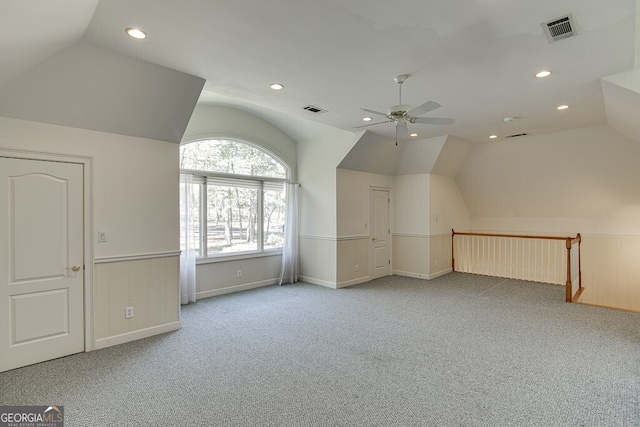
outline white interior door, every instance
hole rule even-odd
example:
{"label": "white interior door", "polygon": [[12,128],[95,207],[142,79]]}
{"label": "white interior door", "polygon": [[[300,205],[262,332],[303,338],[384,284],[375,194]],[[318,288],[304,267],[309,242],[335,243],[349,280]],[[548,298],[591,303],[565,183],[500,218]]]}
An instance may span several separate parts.
{"label": "white interior door", "polygon": [[386,276],[391,274],[390,253],[390,248],[391,244],[390,239],[389,212],[389,190],[384,190],[372,189],[370,194],[371,210],[371,243],[372,247],[371,251],[372,257],[372,279]]}
{"label": "white interior door", "polygon": [[84,351],[84,301],[83,232],[83,166],[79,164],[4,158],[0,157],[0,252],[0,371],[7,370]]}

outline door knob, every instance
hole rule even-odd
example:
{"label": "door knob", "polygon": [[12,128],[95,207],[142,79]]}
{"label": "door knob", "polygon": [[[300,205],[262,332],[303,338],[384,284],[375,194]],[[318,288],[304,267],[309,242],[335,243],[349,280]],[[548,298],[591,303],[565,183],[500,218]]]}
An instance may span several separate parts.
{"label": "door knob", "polygon": [[75,264],[72,268],[73,271],[75,272],[79,271],[81,267],[76,265]]}
{"label": "door knob", "polygon": [[376,241],[377,239],[376,238],[372,238],[372,241]]}

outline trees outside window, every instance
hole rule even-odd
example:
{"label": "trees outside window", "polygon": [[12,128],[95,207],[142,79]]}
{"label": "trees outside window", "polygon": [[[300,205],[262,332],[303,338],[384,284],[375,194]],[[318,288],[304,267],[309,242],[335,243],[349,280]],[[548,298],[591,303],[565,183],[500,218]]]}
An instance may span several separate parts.
{"label": "trees outside window", "polygon": [[208,139],[183,144],[180,149],[181,170],[194,176],[195,190],[191,193],[194,231],[197,240],[196,249],[199,257],[210,257],[277,250],[282,248],[285,219],[285,202],[283,184],[288,179],[288,167],[276,157],[265,150],[247,142],[228,139]]}

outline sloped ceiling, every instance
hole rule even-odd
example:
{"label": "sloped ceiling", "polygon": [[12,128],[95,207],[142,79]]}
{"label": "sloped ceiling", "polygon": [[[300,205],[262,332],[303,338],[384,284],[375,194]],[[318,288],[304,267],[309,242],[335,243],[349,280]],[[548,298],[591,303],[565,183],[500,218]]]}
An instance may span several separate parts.
{"label": "sloped ceiling", "polygon": [[[599,78],[633,68],[634,56],[635,0],[615,0],[592,2],[573,0],[540,0],[533,2],[458,0],[402,0],[393,2],[362,0],[292,0],[213,2],[194,0],[103,0],[99,4],[84,39],[125,54],[206,78],[205,91],[233,99],[239,103],[261,106],[289,117],[292,124],[300,117],[352,132],[363,121],[362,107],[384,112],[398,101],[398,88],[393,79],[398,74],[411,74],[403,86],[403,103],[415,106],[432,99],[443,106],[427,115],[433,117],[454,117],[457,122],[452,126],[412,125],[409,130],[418,132],[421,139],[448,134],[471,143],[487,142],[487,135],[526,132],[534,135],[588,126],[605,121]],[[540,24],[572,12],[578,27],[578,35],[550,45]],[[142,43],[124,38],[124,27],[138,25],[150,34]],[[394,139],[394,127],[388,123],[367,128],[373,132]],[[542,68],[551,68],[555,73],[544,81],[532,76]],[[317,116],[301,109],[309,103],[329,111]],[[559,115],[554,109],[561,102],[575,107]],[[278,80],[286,89],[274,93],[268,85]],[[504,116],[518,117],[509,128],[503,127]]]}
{"label": "sloped ceiling", "polygon": [[398,163],[396,166],[396,174],[400,175],[421,174],[429,174],[433,170],[439,155],[447,141],[447,135],[443,136],[425,139],[408,141],[404,146]]}
{"label": "sloped ceiling", "polygon": [[[636,225],[640,206],[640,193],[637,186],[640,181],[640,169],[637,165],[640,154],[640,146],[614,130],[608,125],[567,131],[545,136],[519,138],[509,141],[474,146],[456,175],[455,180],[473,217],[513,218],[542,217],[558,219],[563,218],[583,218],[594,227],[605,218],[633,219]],[[565,220],[561,225],[571,224]],[[558,224],[549,224],[553,229]]]}
{"label": "sloped ceiling", "polygon": [[28,120],[179,143],[204,84],[203,79],[127,56],[84,42],[78,42],[39,64],[31,70],[0,89],[0,115]]}
{"label": "sloped ceiling", "polygon": [[396,167],[402,153],[402,149],[405,143],[401,141],[397,146],[387,138],[369,131],[364,131],[361,136],[353,147],[338,166],[340,168],[383,175],[394,175]]}
{"label": "sloped ceiling", "polygon": [[430,173],[443,176],[454,177],[465,159],[471,147],[469,144],[454,137],[448,136],[445,144],[439,154],[436,162]]}
{"label": "sloped ceiling", "polygon": [[365,132],[339,165],[340,168],[391,176],[395,175],[432,174],[454,177],[460,166],[464,161],[470,148],[470,144],[451,136],[444,136],[403,142],[399,142],[397,146],[386,138],[370,132]]}
{"label": "sloped ceiling", "polygon": [[3,0],[0,4],[0,68],[0,89],[12,80],[63,49],[70,46],[82,38],[91,20],[99,0],[31,0],[27,1]]}
{"label": "sloped ceiling", "polygon": [[[223,96],[233,106],[248,111],[262,109],[259,116],[278,117],[290,134],[303,135],[314,132],[309,121],[356,133],[354,127],[363,124],[361,107],[382,111],[399,102],[395,75],[410,74],[403,86],[403,103],[415,106],[432,99],[443,105],[427,116],[456,118],[454,126],[410,125],[421,139],[449,135],[470,143],[485,143],[489,134],[505,135],[522,132],[537,135],[605,123],[605,117],[600,78],[633,69],[635,49],[636,0],[583,1],[579,0],[538,0],[534,2],[459,0],[400,0],[393,2],[374,0],[292,0],[213,2],[197,0],[27,0],[4,0],[0,12],[0,89],[62,50],[79,41],[207,80],[200,102],[216,103]],[[579,35],[549,44],[540,24],[572,12]],[[128,39],[123,30],[130,26],[139,26],[150,35],[143,41]],[[394,138],[393,124],[379,124],[366,129],[389,139]],[[309,103],[329,111],[317,116],[301,109]],[[553,69],[552,76],[541,81],[532,75],[543,68]],[[267,87],[276,80],[286,86],[278,93]],[[558,114],[554,107],[563,102],[573,108]],[[517,117],[511,125],[505,126],[503,117]]]}
{"label": "sloped ceiling", "polygon": [[408,141],[403,147],[401,156],[396,168],[395,175],[419,174],[434,174],[451,177],[454,177],[460,166],[464,160],[470,148],[470,144],[451,136],[444,136],[431,138],[424,140],[416,140]]}
{"label": "sloped ceiling", "polygon": [[640,110],[640,70],[634,70],[634,71],[608,77],[602,80],[601,82],[608,125],[636,142],[640,143],[640,122],[638,119],[638,113]]}

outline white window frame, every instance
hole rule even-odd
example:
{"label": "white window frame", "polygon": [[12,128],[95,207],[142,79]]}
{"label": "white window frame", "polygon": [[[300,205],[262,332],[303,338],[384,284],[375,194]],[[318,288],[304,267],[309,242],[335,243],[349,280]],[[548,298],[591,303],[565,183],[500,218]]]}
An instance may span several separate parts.
{"label": "white window frame", "polygon": [[[264,249],[264,214],[263,205],[265,189],[283,189],[285,183],[290,180],[291,167],[277,155],[257,144],[233,137],[213,136],[183,143],[182,146],[194,142],[221,140],[232,141],[238,143],[248,145],[262,152],[277,161],[286,171],[286,178],[279,178],[233,174],[187,169],[180,169],[180,173],[193,175],[194,179],[194,184],[198,185],[200,196],[200,254],[196,260],[197,264],[216,262],[276,255],[283,253],[281,248],[271,249]],[[207,184],[225,186],[233,186],[234,182],[239,184],[243,182],[249,187],[257,189],[257,232],[257,250],[243,251],[212,255],[208,254],[207,241],[208,237],[207,232],[208,205],[207,200]]]}

